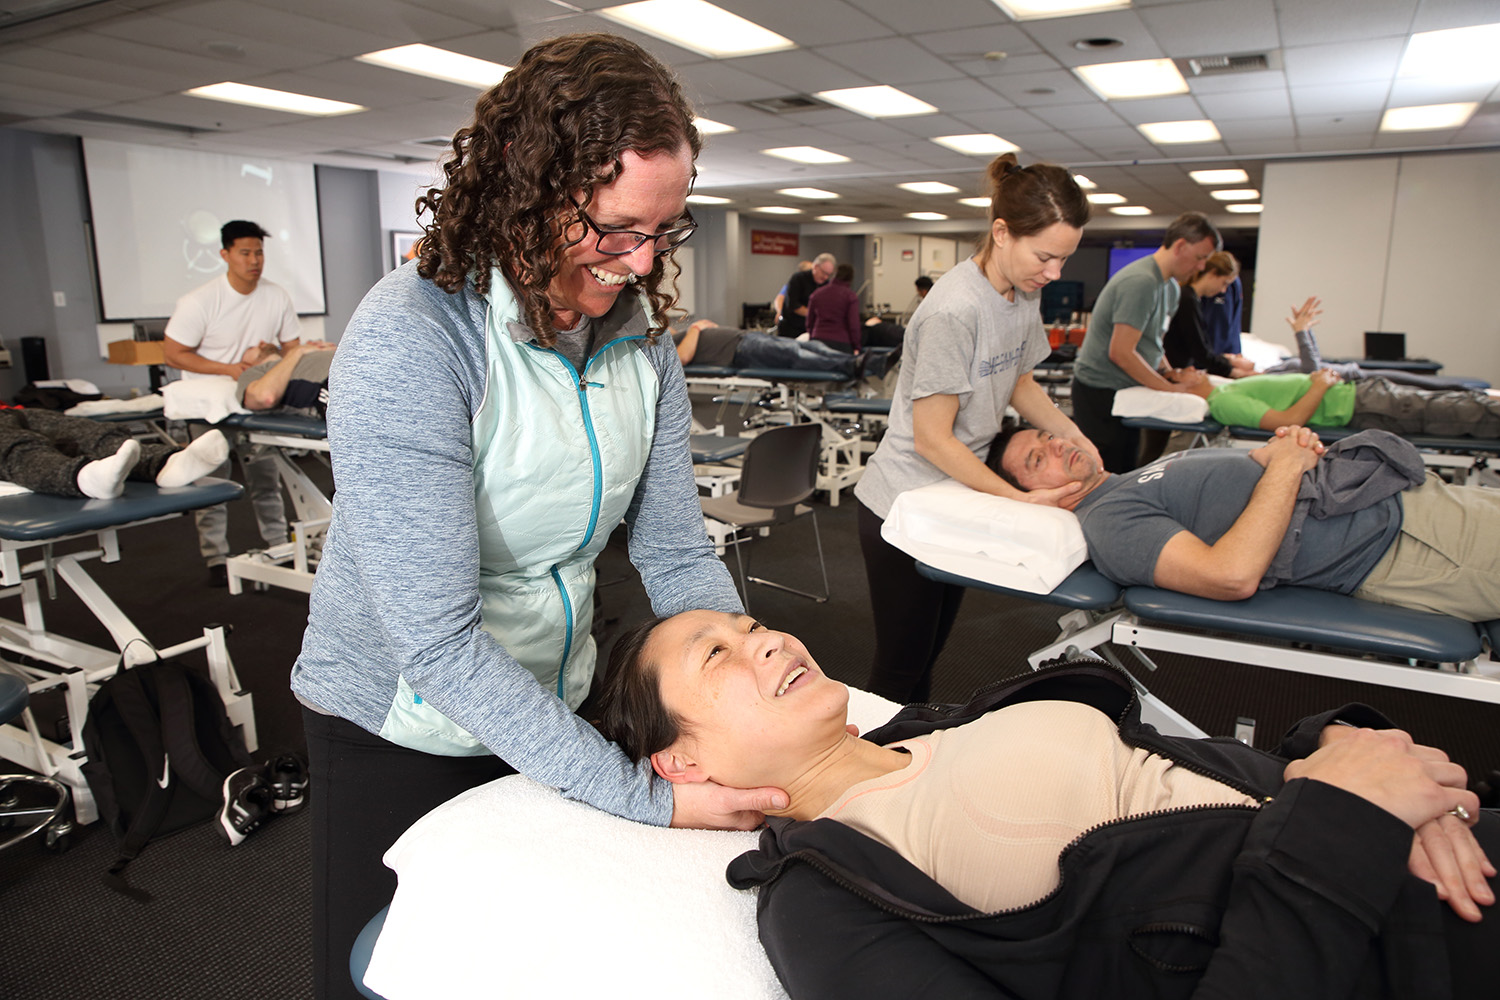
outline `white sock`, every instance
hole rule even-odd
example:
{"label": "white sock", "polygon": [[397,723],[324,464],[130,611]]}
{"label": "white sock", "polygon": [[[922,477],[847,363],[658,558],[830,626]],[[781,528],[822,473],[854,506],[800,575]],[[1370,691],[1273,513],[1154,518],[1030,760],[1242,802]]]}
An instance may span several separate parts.
{"label": "white sock", "polygon": [[77,474],[77,487],[88,497],[98,499],[110,499],[122,495],[126,477],[140,458],[140,444],[131,438],[123,444],[114,455],[88,463]]}
{"label": "white sock", "polygon": [[157,485],[164,487],[177,487],[187,485],[208,474],[225,462],[229,453],[229,446],[221,431],[214,429],[197,438],[186,447],[169,457],[156,478]]}

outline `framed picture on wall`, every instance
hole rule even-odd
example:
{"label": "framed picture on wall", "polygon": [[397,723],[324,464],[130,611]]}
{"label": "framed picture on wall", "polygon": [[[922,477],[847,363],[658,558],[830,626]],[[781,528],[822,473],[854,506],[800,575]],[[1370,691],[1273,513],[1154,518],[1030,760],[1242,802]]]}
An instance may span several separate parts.
{"label": "framed picture on wall", "polygon": [[392,231],[392,268],[398,267],[415,258],[416,244],[421,238],[423,234],[415,232]]}
{"label": "framed picture on wall", "polygon": [[872,253],[871,265],[878,266],[882,265],[882,241],[880,237],[871,237]]}

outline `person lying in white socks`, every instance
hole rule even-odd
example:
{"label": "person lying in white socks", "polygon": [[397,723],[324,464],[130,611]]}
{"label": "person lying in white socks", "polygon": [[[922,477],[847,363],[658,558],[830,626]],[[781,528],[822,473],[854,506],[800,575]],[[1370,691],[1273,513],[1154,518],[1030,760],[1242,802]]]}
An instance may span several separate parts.
{"label": "person lying in white socks", "polygon": [[229,444],[217,429],[204,435],[185,448],[154,442],[140,443],[123,426],[42,409],[0,409],[0,479],[39,493],[69,497],[109,499],[122,495],[125,479],[152,482],[164,487],[182,487],[211,472],[227,458]]}

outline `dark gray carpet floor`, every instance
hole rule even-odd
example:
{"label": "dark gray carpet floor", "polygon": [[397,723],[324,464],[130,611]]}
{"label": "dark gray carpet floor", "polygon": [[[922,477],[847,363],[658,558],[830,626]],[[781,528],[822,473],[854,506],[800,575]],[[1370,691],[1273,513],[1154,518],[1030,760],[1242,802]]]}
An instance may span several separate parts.
{"label": "dark gray carpet floor", "polygon": [[[96,825],[80,830],[72,850],[56,856],[28,843],[0,855],[0,996],[15,1000],[98,998],[154,1000],[307,996],[310,976],[308,826],[305,814],[277,818],[233,849],[206,825],[151,844],[132,868],[132,881],[155,894],[153,903],[140,905],[106,890],[99,879],[114,854],[110,834]],[[262,755],[301,745],[299,711],[285,684],[307,616],[305,596],[278,590],[234,596],[206,586],[189,517],[122,533],[122,563],[89,567],[101,584],[159,646],[184,641],[210,621],[231,624],[230,648],[243,683],[254,694]],[[1230,734],[1239,715],[1257,719],[1259,744],[1266,745],[1295,718],[1334,703],[1365,700],[1404,723],[1419,740],[1445,747],[1475,775],[1500,766],[1500,709],[1287,673],[1165,655],[1147,684],[1184,714],[1214,734]],[[799,635],[830,675],[857,685],[865,681],[873,646],[853,499],[846,493],[839,508],[817,505],[834,597],[824,605],[764,588],[754,588],[751,609],[767,623]],[[938,667],[933,699],[958,700],[981,684],[1025,670],[1025,654],[1055,637],[1055,611],[1039,604],[971,591]],[[615,630],[649,612],[618,533],[598,565],[607,645]],[[766,577],[811,580],[816,574],[811,523],[805,518],[756,543],[755,566]],[[103,645],[108,638],[69,593],[46,607],[53,629]],[[243,500],[231,508],[231,540],[237,552],[255,544],[252,518]],[[0,615],[16,616],[19,612],[0,603]]]}

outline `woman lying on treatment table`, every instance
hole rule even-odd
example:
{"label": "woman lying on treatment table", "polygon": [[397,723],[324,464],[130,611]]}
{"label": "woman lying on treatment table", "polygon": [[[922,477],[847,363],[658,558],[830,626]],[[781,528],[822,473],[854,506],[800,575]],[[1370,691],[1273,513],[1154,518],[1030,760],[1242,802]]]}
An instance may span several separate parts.
{"label": "woman lying on treatment table", "polygon": [[846,729],[847,688],[823,674],[799,640],[742,616],[696,610],[638,626],[617,642],[598,712],[600,730],[669,781],[785,788],[791,803],[762,835],[760,848],[731,863],[729,880],[739,888],[760,887],[759,936],[792,997],[964,996],[1049,997],[1441,997],[1494,995],[1500,919],[1480,911],[1494,902],[1495,870],[1484,853],[1500,850],[1500,815],[1481,809],[1459,766],[1393,728],[1374,710],[1356,704],[1299,722],[1273,756],[1233,741],[1165,737],[1141,722],[1129,678],[1100,661],[1061,664],[990,687],[964,707],[911,706],[865,740]]}

